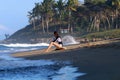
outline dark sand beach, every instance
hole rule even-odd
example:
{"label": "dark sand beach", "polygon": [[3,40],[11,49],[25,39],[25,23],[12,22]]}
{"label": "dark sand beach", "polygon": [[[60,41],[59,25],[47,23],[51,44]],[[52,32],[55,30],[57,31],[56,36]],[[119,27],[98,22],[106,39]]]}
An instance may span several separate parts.
{"label": "dark sand beach", "polygon": [[[41,52],[39,52],[40,50],[28,52],[18,53],[13,54],[12,56],[17,57],[22,57],[26,59],[35,60],[41,59],[52,60],[69,61],[71,62],[73,66],[78,67],[79,71],[80,72],[87,73],[87,74],[76,79],[79,80],[120,80],[120,41],[118,40],[116,41],[110,41],[112,42],[106,41],[106,43],[102,44],[100,42],[95,43],[92,43],[88,44],[88,43],[83,46],[82,44],[80,45],[74,45],[66,47],[70,49],[67,50],[61,51],[55,51],[51,53],[44,53],[38,54]],[[22,55],[24,54],[32,54],[30,55]],[[99,43],[100,43],[101,44],[97,44]]]}

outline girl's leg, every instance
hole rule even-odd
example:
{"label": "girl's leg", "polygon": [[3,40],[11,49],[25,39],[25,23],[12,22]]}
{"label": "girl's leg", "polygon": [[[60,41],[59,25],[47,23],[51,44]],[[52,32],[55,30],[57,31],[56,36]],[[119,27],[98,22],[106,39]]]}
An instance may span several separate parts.
{"label": "girl's leg", "polygon": [[51,42],[45,52],[48,52],[51,47],[53,46],[53,42]]}
{"label": "girl's leg", "polygon": [[63,46],[55,42],[53,44],[57,49],[61,49],[62,47]]}
{"label": "girl's leg", "polygon": [[45,52],[48,52],[53,45],[58,49],[62,48],[63,47],[58,44],[59,43],[54,42],[51,42],[49,45],[49,46],[46,50]]}

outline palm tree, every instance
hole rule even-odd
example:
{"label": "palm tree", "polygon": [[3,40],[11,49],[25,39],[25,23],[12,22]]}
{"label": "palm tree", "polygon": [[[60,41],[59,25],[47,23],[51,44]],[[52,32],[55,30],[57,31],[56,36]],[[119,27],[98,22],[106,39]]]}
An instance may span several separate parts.
{"label": "palm tree", "polygon": [[[120,0],[108,0],[106,2],[111,7],[112,10],[112,13],[111,16],[112,16],[112,22],[114,25],[113,26],[115,26],[116,29],[120,26],[118,25],[120,23],[118,22],[119,20],[118,20],[119,19]],[[113,23],[114,22],[114,23]]]}
{"label": "palm tree", "polygon": [[71,22],[71,16],[72,18],[71,14],[72,16],[72,11],[76,11],[76,6],[78,6],[79,2],[78,0],[68,0],[66,5],[68,13],[68,28],[70,32],[72,32],[71,29],[72,29]]}
{"label": "palm tree", "polygon": [[32,10],[32,12],[29,12],[29,18],[31,18],[33,25],[35,31],[36,29],[36,24],[35,26],[36,22],[40,19],[40,11],[39,6],[40,4],[39,3],[35,3],[35,6]]}
{"label": "palm tree", "polygon": [[42,2],[41,5],[39,7],[41,18],[40,23],[41,21],[42,30],[44,34],[45,32],[45,26],[44,21],[45,23],[44,15],[45,17],[44,13],[45,13],[44,7]]}
{"label": "palm tree", "polygon": [[115,8],[115,12],[116,22],[115,20],[116,24],[115,26],[117,30],[118,26],[118,21],[119,17],[118,19],[119,11],[118,11],[120,8],[120,0],[112,0],[112,5],[114,10]]}
{"label": "palm tree", "polygon": [[54,0],[44,0],[42,4],[43,4],[45,12],[44,14],[45,16],[45,21],[47,30],[47,34],[49,31],[49,23],[53,15],[52,10],[52,8],[54,4]]}
{"label": "palm tree", "polygon": [[27,15],[29,19],[30,24],[32,24],[35,31],[36,27],[35,25],[35,21],[34,17],[35,17],[33,12],[28,12],[28,15]]}
{"label": "palm tree", "polygon": [[64,14],[65,2],[62,1],[64,0],[61,0],[57,1],[56,6],[58,15],[59,15],[60,22],[60,26],[61,28],[62,18]]}

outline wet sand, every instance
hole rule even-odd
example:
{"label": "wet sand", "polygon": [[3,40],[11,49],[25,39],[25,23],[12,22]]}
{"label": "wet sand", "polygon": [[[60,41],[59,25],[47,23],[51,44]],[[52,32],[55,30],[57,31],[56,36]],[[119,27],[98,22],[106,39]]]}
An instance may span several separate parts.
{"label": "wet sand", "polygon": [[[26,59],[36,60],[40,59],[53,60],[67,61],[71,61],[73,66],[79,68],[79,72],[87,73],[87,75],[77,78],[77,80],[120,80],[120,41],[116,40],[118,41],[106,41],[106,43],[104,43],[105,41],[99,44],[99,42],[92,44],[94,43],[89,43],[78,45],[67,46],[68,49],[63,51],[56,51],[49,53],[44,53],[38,52],[42,50],[38,50],[29,52],[18,53],[11,55],[15,57],[22,57]],[[26,53],[27,55],[23,55],[24,54]],[[22,54],[22,55],[22,56],[19,55]],[[30,55],[27,54],[32,54]],[[105,44],[102,44],[103,43]]]}

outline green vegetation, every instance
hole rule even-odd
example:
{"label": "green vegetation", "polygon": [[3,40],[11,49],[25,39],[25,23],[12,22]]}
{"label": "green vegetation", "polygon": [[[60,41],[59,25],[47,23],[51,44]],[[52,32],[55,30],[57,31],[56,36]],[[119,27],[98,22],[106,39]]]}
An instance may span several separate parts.
{"label": "green vegetation", "polygon": [[94,4],[105,3],[107,1],[105,0],[85,0],[85,3],[90,3]]}
{"label": "green vegetation", "polygon": [[[79,36],[87,34],[89,34],[91,35],[87,35],[87,37],[94,37],[101,38],[106,37],[113,38],[120,37],[118,34],[119,34],[120,26],[120,0],[85,0],[85,3],[83,4],[80,3],[79,0],[44,0],[41,2],[35,3],[35,7],[30,11],[28,12],[29,24],[25,28],[20,30],[12,35],[9,39],[14,39],[17,41],[22,41],[22,39],[28,41],[28,40],[40,38],[47,37],[53,33],[53,31],[57,31],[62,32],[60,31],[66,29],[68,30],[68,34],[73,34]],[[117,30],[114,31],[114,28],[115,29]],[[92,34],[90,34],[91,32]],[[113,32],[112,30],[113,29]]]}
{"label": "green vegetation", "polygon": [[120,0],[85,0],[85,4],[81,4],[78,0],[57,0],[59,1],[51,0],[43,0],[43,2],[39,3],[35,3],[35,7],[28,13],[29,19],[30,24],[32,24],[34,28],[34,30],[42,30],[43,33],[48,32],[46,33],[52,32],[48,29],[50,29],[50,26],[57,26],[57,30],[60,31],[61,28],[66,28],[71,32],[82,31],[79,29],[83,29],[81,30],[88,32],[98,31],[98,32],[103,30],[116,29],[120,28]]}
{"label": "green vegetation", "polygon": [[87,35],[83,36],[83,38],[87,38],[91,40],[91,39],[95,38],[106,39],[116,38],[120,38],[120,29],[113,29],[115,30],[111,30],[100,32],[91,33]]}

